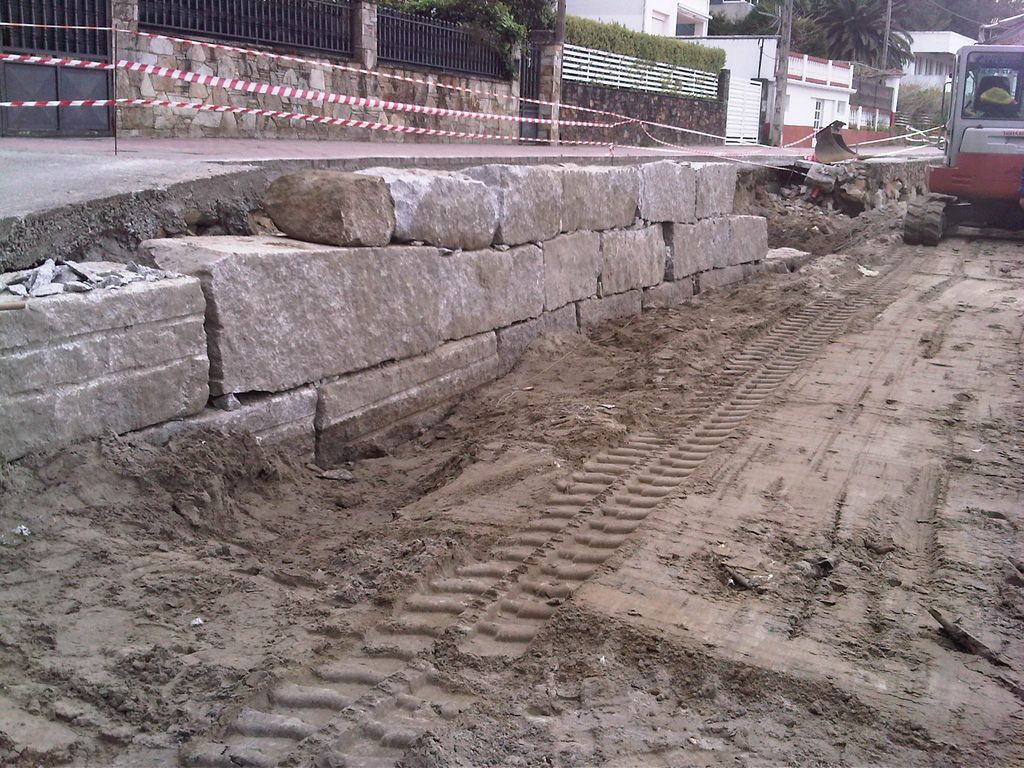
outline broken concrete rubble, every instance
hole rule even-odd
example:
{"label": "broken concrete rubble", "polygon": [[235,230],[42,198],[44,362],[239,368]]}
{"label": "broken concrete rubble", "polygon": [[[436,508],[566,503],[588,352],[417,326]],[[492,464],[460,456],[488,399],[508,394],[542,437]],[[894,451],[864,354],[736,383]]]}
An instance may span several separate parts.
{"label": "broken concrete rubble", "polygon": [[173,277],[171,273],[130,262],[126,265],[110,262],[89,262],[80,264],[72,261],[59,264],[48,258],[44,263],[34,268],[0,275],[0,300],[6,294],[21,298],[45,298],[66,293],[83,293],[96,289],[118,288],[141,281],[152,282]]}

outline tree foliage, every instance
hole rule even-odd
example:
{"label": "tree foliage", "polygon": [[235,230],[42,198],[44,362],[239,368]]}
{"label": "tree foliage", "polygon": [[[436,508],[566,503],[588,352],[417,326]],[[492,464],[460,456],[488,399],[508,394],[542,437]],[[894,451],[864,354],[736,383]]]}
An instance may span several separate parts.
{"label": "tree foliage", "polygon": [[680,41],[673,38],[632,31],[620,24],[599,22],[569,15],[566,26],[566,39],[569,44],[630,56],[650,61],[662,62],[678,66],[718,73],[724,66],[726,56],[723,50]]}
{"label": "tree foliage", "polygon": [[[793,35],[793,48],[803,53],[841,60],[853,60],[874,66],[879,65],[884,44],[886,0],[795,0]],[[899,67],[910,55],[905,33],[912,31],[951,30],[974,38],[978,37],[980,24],[1024,12],[1024,0],[894,0],[888,67]],[[754,12],[740,20],[731,20],[721,16],[713,16],[710,28],[711,35],[779,35],[782,0],[760,0]]]}

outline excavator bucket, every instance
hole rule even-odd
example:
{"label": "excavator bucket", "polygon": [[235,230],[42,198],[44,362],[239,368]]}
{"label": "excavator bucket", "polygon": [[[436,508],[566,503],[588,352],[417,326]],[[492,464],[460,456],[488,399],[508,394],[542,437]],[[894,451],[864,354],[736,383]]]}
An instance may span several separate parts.
{"label": "excavator bucket", "polygon": [[821,129],[815,136],[815,161],[824,164],[830,164],[858,158],[858,154],[847,146],[840,132],[841,127],[845,127],[845,123],[837,120]]}

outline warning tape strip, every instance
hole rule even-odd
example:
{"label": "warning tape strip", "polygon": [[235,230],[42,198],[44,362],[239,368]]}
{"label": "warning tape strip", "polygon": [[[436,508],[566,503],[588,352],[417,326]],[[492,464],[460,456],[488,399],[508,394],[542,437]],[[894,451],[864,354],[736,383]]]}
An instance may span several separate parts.
{"label": "warning tape strip", "polygon": [[[351,118],[331,117],[284,111],[210,104],[198,102],[145,99],[123,98],[117,99],[30,101],[0,101],[0,108],[35,107],[86,107],[141,106],[182,108],[200,111],[261,116],[294,120],[320,124],[360,128],[396,133],[498,141],[524,141],[547,143],[547,139],[467,132],[410,126],[401,126]],[[560,143],[584,146],[613,147],[613,143],[592,141],[564,141]]]}
{"label": "warning tape strip", "polygon": [[503,115],[435,107],[300,88],[292,86],[283,86],[222,77],[123,60],[108,63],[46,56],[15,54],[0,54],[0,61],[6,61],[89,69],[122,69],[190,83],[241,91],[249,93],[374,109],[470,119],[491,120],[522,123],[610,129],[630,121],[623,121],[617,124],[557,120],[510,115]]}
{"label": "warning tape strip", "polygon": [[[112,27],[40,24],[0,22],[0,27],[50,28],[57,29],[83,29],[99,31],[114,31],[139,37],[161,40],[192,46],[328,68],[499,99],[504,99],[589,113],[617,119],[618,122],[610,124],[520,117],[454,110],[442,111],[438,108],[404,105],[412,109],[401,109],[397,107],[378,107],[383,108],[437,115],[581,127],[611,128],[633,123],[725,141],[727,137],[668,124],[647,121],[628,115],[569,104],[559,103],[448,84],[433,80],[383,72],[345,64],[199,40],[155,33]],[[46,61],[39,57],[16,59],[25,63],[52,64],[96,69],[109,68],[98,62],[79,63],[75,60],[57,59]],[[792,148],[814,137],[818,131],[813,131],[807,135],[783,145],[782,148]],[[931,131],[916,131],[905,136],[856,144],[858,146],[896,140]],[[743,142],[743,146],[771,149],[775,147],[757,142]],[[377,100],[368,100],[377,103],[396,104]],[[594,144],[605,146],[605,142]],[[249,91],[261,93],[266,91]]]}
{"label": "warning tape strip", "polygon": [[563,103],[530,98],[513,94],[500,93],[440,82],[436,79],[427,79],[376,70],[318,59],[312,59],[260,50],[142,31],[121,29],[117,31],[139,37],[161,40],[214,50],[219,50],[338,70],[356,74],[370,75],[375,77],[465,93],[490,98],[510,100],[522,103],[579,111],[612,118],[631,120],[628,116],[608,111]]}

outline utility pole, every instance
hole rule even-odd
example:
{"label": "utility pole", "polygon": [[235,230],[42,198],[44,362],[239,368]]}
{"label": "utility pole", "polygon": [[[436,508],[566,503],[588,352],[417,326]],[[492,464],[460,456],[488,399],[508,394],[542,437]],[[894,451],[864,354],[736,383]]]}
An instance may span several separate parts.
{"label": "utility pole", "polygon": [[888,70],[888,59],[892,26],[892,18],[893,0],[888,0],[886,18],[885,33],[883,46],[882,59],[879,68],[884,71]]}
{"label": "utility pole", "polygon": [[775,100],[771,127],[770,144],[781,147],[783,141],[789,68],[789,60],[792,44],[792,31],[794,8],[794,0],[783,0],[781,20],[781,36],[776,54],[775,81]]}
{"label": "utility pole", "polygon": [[555,42],[559,44],[564,43],[566,35],[566,0],[558,0],[555,31]]}

